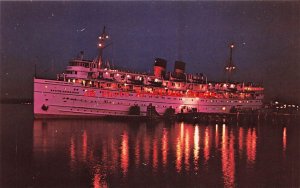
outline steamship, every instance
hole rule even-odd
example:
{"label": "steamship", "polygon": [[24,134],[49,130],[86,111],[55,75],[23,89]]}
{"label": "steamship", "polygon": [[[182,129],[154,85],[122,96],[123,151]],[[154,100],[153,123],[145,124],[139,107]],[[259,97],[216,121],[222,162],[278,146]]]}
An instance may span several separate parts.
{"label": "steamship", "polygon": [[[148,116],[150,106],[157,116],[163,116],[171,110],[174,114],[194,112],[209,113],[229,113],[246,110],[259,110],[262,106],[263,95],[264,88],[258,85],[233,82],[228,80],[223,82],[213,82],[208,80],[205,74],[189,74],[185,72],[185,63],[181,61],[175,61],[174,72],[166,72],[167,60],[160,58],[156,58],[154,62],[153,73],[139,73],[110,68],[109,63],[104,63],[102,54],[104,49],[108,46],[107,42],[110,38],[104,29],[100,36],[98,45],[99,51],[98,57],[93,60],[84,60],[83,53],[69,62],[69,65],[63,73],[57,75],[57,80],[34,78],[34,113],[35,117],[78,116]],[[225,70],[229,78],[235,67],[232,62],[232,52],[234,45],[230,44],[230,58]]]}

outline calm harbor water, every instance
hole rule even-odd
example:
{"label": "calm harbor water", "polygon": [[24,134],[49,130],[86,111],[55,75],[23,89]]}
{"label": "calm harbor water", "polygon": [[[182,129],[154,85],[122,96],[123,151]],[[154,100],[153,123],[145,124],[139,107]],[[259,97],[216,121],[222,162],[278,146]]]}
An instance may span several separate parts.
{"label": "calm harbor water", "polygon": [[32,105],[1,105],[1,187],[139,187],[300,187],[300,129],[299,120],[291,120],[285,123],[269,122],[251,125],[236,125],[218,124],[206,125],[198,124],[194,125],[180,122],[172,123],[160,122],[156,123],[107,121],[91,119],[77,119],[33,120]]}

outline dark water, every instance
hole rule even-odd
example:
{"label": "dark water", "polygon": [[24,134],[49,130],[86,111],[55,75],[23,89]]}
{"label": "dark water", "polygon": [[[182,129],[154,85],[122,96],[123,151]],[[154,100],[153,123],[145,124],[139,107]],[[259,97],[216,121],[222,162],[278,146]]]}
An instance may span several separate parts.
{"label": "dark water", "polygon": [[300,129],[299,120],[292,120],[287,123],[263,123],[251,126],[218,124],[208,125],[194,125],[183,123],[155,123],[149,124],[142,122],[118,122],[95,120],[33,120],[32,105],[2,105],[1,120],[1,187],[300,187]]}

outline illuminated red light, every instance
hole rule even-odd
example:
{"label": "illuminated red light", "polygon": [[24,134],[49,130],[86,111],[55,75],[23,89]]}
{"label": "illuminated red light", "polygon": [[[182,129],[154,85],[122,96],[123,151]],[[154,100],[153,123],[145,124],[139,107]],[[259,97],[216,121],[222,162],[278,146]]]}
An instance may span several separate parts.
{"label": "illuminated red light", "polygon": [[95,97],[96,96],[96,92],[93,90],[85,90],[84,96],[89,97]]}

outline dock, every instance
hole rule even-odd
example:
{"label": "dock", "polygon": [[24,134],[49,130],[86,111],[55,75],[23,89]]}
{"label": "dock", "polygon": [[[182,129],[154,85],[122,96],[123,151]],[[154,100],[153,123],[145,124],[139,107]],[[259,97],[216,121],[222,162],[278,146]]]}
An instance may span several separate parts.
{"label": "dock", "polygon": [[246,124],[255,124],[258,122],[265,121],[269,121],[273,123],[278,123],[282,124],[287,123],[292,119],[300,117],[299,114],[278,113],[274,112],[239,112],[222,114],[218,113],[206,113],[196,112],[193,112],[189,113],[180,113],[176,115],[176,120],[191,123],[200,123],[207,124],[218,123],[235,124],[239,123]]}

